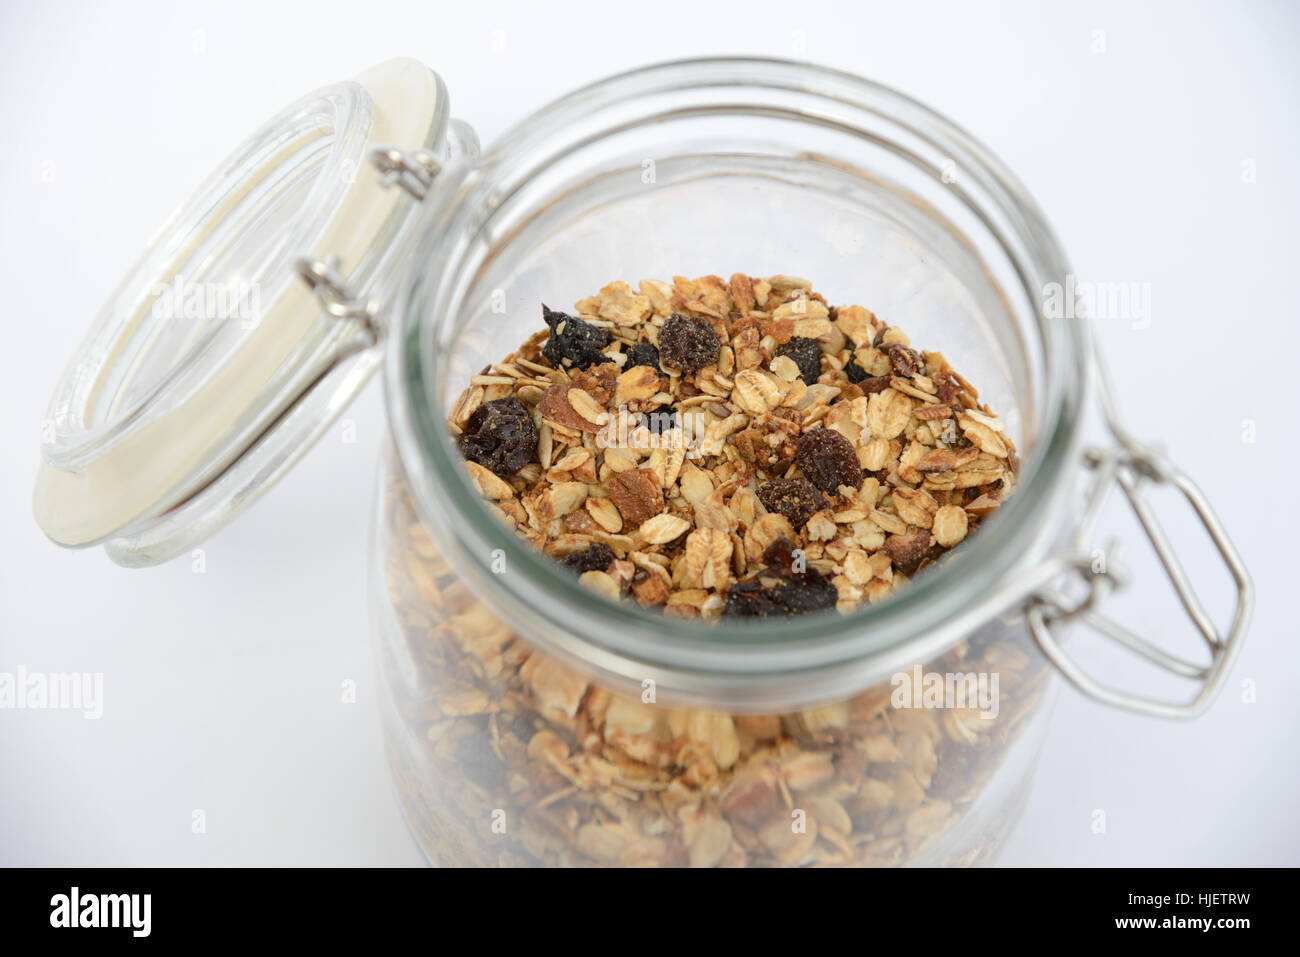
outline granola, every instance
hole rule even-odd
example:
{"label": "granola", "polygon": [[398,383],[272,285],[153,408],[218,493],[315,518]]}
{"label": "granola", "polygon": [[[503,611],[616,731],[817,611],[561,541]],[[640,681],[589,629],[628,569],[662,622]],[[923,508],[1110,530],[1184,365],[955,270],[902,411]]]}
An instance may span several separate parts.
{"label": "granola", "polygon": [[[886,866],[910,863],[987,864],[1014,818],[1024,790],[1015,776],[991,788],[990,781],[1034,723],[1049,671],[1022,625],[994,620],[921,670],[931,674],[995,674],[1000,680],[988,715],[977,704],[954,708],[905,707],[895,701],[896,681],[871,687],[846,700],[774,715],[670,708],[608,687],[540,650],[497,618],[441,556],[415,511],[407,482],[395,462],[384,490],[385,521],[380,532],[387,590],[396,625],[381,638],[381,670],[395,691],[387,717],[389,752],[409,821],[427,854],[438,864],[457,866]],[[676,594],[709,588],[729,535],[707,526],[692,533],[692,585]],[[585,553],[573,552],[584,581],[594,575],[612,594],[621,591],[625,570],[591,571]],[[665,569],[632,585],[639,597],[666,599],[671,585]],[[875,577],[870,565],[852,572],[861,581]]]}
{"label": "granola", "polygon": [[[705,619],[754,612],[756,600],[770,611],[790,613],[832,605],[844,612],[881,599],[965,540],[1013,489],[1018,465],[1014,443],[978,393],[938,352],[915,350],[904,333],[860,306],[831,307],[803,278],[737,276],[640,282],[636,291],[620,280],[577,303],[571,315],[542,306],[545,327],[500,363],[473,377],[449,418],[475,485],[501,517],[532,545],[558,560],[603,544],[611,556],[605,568],[585,568],[581,579],[602,594]],[[789,544],[809,569],[803,579],[786,576],[780,586],[788,600],[802,589],[818,591],[816,599],[767,601],[754,573],[771,567],[763,553],[779,540]]]}
{"label": "granola", "polygon": [[[971,535],[1012,489],[1018,465],[1013,443],[975,391],[937,352],[921,352],[862,306],[830,308],[802,278],[737,276],[611,284],[567,314],[545,310],[546,327],[502,362],[473,377],[450,415],[475,486],[509,526],[600,594],[686,616],[794,614],[830,606],[846,611],[883,598]],[[451,865],[824,866],[987,862],[1012,818],[1022,789],[985,789],[1036,715],[1049,671],[1020,623],[993,620],[915,673],[997,677],[985,706],[916,707],[897,697],[897,680],[862,690],[848,699],[774,715],[674,708],[610,686],[540,649],[500,620],[441,555],[418,516],[399,464],[392,463],[379,539],[394,625],[381,643],[381,667],[397,692],[388,719],[390,752],[410,821],[432,859]],[[512,473],[493,466],[513,463],[524,427],[514,405],[531,411],[536,453]]]}

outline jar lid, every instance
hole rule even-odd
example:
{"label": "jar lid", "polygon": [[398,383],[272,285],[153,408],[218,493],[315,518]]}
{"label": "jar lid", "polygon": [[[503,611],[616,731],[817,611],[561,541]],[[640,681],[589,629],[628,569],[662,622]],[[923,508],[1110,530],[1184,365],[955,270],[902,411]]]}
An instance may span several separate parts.
{"label": "jar lid", "polygon": [[412,180],[427,187],[449,147],[447,97],[440,78],[417,60],[401,59],[382,64],[351,80],[315,91],[275,115],[234,152],[161,230],[104,306],[56,387],[42,430],[42,455],[33,500],[35,518],[51,540],[71,547],[103,544],[119,564],[148,565],[173,557],[214,532],[263,494],[333,422],[380,365],[378,302],[394,285],[420,206]]}

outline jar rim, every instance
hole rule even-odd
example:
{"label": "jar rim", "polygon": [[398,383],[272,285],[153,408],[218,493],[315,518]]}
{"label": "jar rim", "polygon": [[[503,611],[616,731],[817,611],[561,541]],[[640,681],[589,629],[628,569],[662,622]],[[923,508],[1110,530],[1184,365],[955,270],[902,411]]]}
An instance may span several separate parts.
{"label": "jar rim", "polygon": [[[486,216],[484,201],[505,183],[522,181],[579,117],[590,137],[593,119],[662,93],[715,87],[739,88],[756,102],[775,92],[801,104],[796,118],[834,116],[849,132],[879,138],[859,124],[869,117],[889,122],[935,155],[952,159],[1015,233],[1016,244],[998,236],[1030,301],[1038,304],[1045,283],[1061,280],[1070,272],[1059,244],[1035,202],[1001,161],[951,120],[889,87],[827,67],[789,60],[738,57],[677,60],[625,72],[576,90],[525,118],[489,147],[474,166],[455,171],[452,188],[439,190],[422,251],[395,304],[385,379],[392,433],[422,521],[454,557],[457,570],[480,596],[491,595],[493,612],[547,650],[632,686],[651,680],[676,699],[746,710],[806,704],[850,694],[883,676],[939,654],[1023,597],[1023,590],[1007,587],[1041,561],[1049,544],[1049,522],[1066,492],[1082,438],[1079,426],[1088,384],[1088,344],[1085,324],[1035,313],[1048,384],[1041,436],[1022,464],[1015,492],[962,548],[962,560],[938,563],[879,606],[793,618],[709,622],[675,619],[593,594],[553,561],[541,556],[491,513],[467,478],[445,420],[428,315],[450,324],[463,278],[461,267]],[[511,574],[495,576],[490,567],[494,553],[504,557]],[[970,187],[955,191],[973,209]]]}

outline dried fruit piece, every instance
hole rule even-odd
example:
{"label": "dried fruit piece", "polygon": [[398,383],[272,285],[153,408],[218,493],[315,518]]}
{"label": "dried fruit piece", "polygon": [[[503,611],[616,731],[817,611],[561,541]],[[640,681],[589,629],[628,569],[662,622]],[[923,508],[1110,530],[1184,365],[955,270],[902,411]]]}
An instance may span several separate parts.
{"label": "dried fruit piece", "polygon": [[783,537],[770,545],[762,555],[768,566],[750,578],[732,585],[728,590],[722,614],[726,617],[762,617],[801,614],[835,607],[838,597],[835,586],[807,564],[801,552]]}
{"label": "dried fruit piece", "polygon": [[582,320],[559,311],[554,311],[543,305],[543,318],[551,332],[541,352],[554,366],[566,369],[585,369],[608,360],[603,351],[611,339],[607,331]]}
{"label": "dried fruit piece", "polygon": [[841,485],[856,489],[861,486],[864,474],[853,444],[843,435],[834,429],[816,428],[801,435],[796,446],[796,463],[809,481],[824,492],[835,494]]}
{"label": "dried fruit piece", "polygon": [[809,385],[816,383],[820,374],[821,350],[817,340],[808,338],[794,337],[776,350],[776,356],[785,356],[791,358],[798,366],[802,380]]}
{"label": "dried fruit piece", "polygon": [[511,396],[483,403],[470,416],[458,440],[458,447],[465,458],[482,466],[503,477],[512,475],[532,461],[536,453],[538,434],[532,415],[517,398]]}
{"label": "dried fruit piece", "polygon": [[670,431],[678,426],[680,421],[678,411],[670,406],[664,406],[647,413],[643,413],[641,421],[652,435],[659,436]]}
{"label": "dried fruit piece", "polygon": [[580,575],[589,571],[605,571],[614,559],[614,553],[608,545],[603,543],[596,543],[581,551],[572,553],[561,559],[561,564]]}
{"label": "dried fruit piece", "polygon": [[[861,368],[855,362],[848,365],[845,370],[849,375],[850,381],[856,383],[864,394],[871,395],[884,391],[890,384],[890,376],[870,376],[862,372]],[[858,377],[854,378],[854,372],[858,373]]]}
{"label": "dried fruit piece", "polygon": [[659,333],[659,349],[661,361],[666,362],[672,367],[689,374],[717,361],[721,344],[710,322],[704,319],[694,318],[674,313],[665,322]]}
{"label": "dried fruit piece", "polygon": [[854,358],[844,367],[844,371],[850,382],[857,384],[866,379],[870,378],[870,374],[860,366],[856,358]]}
{"label": "dried fruit piece", "polygon": [[627,352],[627,360],[624,366],[625,371],[638,366],[647,366],[654,369],[658,373],[663,373],[660,364],[660,351],[656,346],[648,342],[641,342],[633,345]]}
{"label": "dried fruit piece", "polygon": [[770,511],[778,512],[786,517],[796,529],[802,528],[813,514],[829,507],[829,502],[820,490],[805,478],[778,478],[760,487],[757,493],[760,500]]}

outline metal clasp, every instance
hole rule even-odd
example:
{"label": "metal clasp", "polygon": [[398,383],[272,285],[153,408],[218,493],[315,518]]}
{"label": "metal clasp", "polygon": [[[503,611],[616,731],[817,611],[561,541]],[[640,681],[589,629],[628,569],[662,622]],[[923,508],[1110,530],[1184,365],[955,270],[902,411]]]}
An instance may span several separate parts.
{"label": "metal clasp", "polygon": [[421,149],[404,151],[390,146],[378,146],[370,151],[370,160],[379,169],[385,186],[397,185],[420,202],[426,198],[435,178],[442,169],[441,164],[431,152]]}
{"label": "metal clasp", "polygon": [[294,261],[294,270],[315,293],[326,313],[336,318],[355,321],[360,325],[371,345],[378,342],[380,335],[376,320],[376,310],[373,303],[360,300],[349,291],[339,275],[337,258],[332,256],[324,260],[308,257],[301,257]]}
{"label": "metal clasp", "polygon": [[[350,292],[339,275],[337,257],[330,256],[323,260],[311,257],[300,257],[294,263],[294,271],[314,290],[326,313],[337,318],[356,321],[362,326],[371,346],[382,336],[376,320],[377,311],[373,303],[361,300]],[[404,151],[390,146],[376,146],[369,154],[370,161],[378,169],[382,183],[386,186],[396,185],[421,202],[426,196],[442,166],[431,152],[421,149]]]}
{"label": "metal clasp", "polygon": [[[1107,424],[1117,443],[1115,448],[1088,450],[1084,460],[1094,474],[1081,523],[1074,537],[1074,554],[1067,559],[1084,583],[1083,597],[1073,598],[1053,586],[1036,591],[1026,612],[1030,629],[1042,651],[1074,686],[1101,702],[1140,713],[1171,718],[1191,718],[1203,712],[1217,695],[1239,651],[1254,603],[1253,585],[1242,559],[1203,493],[1188,476],[1131,436],[1120,422],[1106,369],[1094,343],[1092,349]],[[1100,509],[1116,484],[1123,491],[1177,593],[1182,606],[1208,648],[1211,661],[1203,665],[1172,655],[1097,610],[1111,590],[1127,585],[1127,576],[1116,560],[1117,544],[1111,542],[1104,553],[1106,560],[1099,565],[1088,548]],[[1237,595],[1233,618],[1226,634],[1220,634],[1203,605],[1142,491],[1147,484],[1174,486],[1190,504],[1221,555],[1235,583]],[[1076,619],[1171,674],[1201,682],[1197,692],[1188,702],[1169,702],[1123,692],[1104,685],[1083,671],[1058,641],[1052,626]]]}

